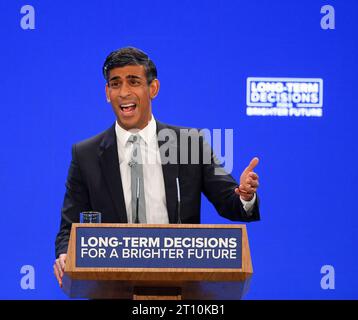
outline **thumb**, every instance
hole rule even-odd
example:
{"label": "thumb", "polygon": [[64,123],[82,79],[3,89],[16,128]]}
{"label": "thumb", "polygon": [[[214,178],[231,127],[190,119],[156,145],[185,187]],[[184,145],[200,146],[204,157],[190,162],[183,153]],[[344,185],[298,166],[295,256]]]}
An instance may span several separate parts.
{"label": "thumb", "polygon": [[252,172],[254,168],[258,165],[259,161],[259,158],[258,157],[254,157],[251,161],[249,165],[245,170],[247,172]]}

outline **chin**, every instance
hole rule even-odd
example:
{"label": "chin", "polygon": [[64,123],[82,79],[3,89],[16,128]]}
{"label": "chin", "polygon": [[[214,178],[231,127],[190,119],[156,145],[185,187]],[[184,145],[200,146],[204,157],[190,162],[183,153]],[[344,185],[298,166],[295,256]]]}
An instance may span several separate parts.
{"label": "chin", "polygon": [[140,125],[139,125],[138,121],[137,121],[133,119],[134,120],[124,119],[125,120],[121,119],[120,119],[119,123],[123,128],[127,130],[134,129],[138,129]]}

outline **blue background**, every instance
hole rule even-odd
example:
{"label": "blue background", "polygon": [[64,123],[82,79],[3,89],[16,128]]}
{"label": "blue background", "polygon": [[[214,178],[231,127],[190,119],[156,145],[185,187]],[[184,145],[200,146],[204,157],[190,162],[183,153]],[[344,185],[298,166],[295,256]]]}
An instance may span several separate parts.
{"label": "blue background", "polygon": [[[238,178],[253,156],[260,157],[259,167],[262,222],[248,224],[254,274],[246,299],[358,299],[357,214],[355,204],[357,193],[357,102],[358,46],[357,1],[284,0],[216,1],[99,1],[8,1],[0,0],[1,74],[1,115],[0,136],[2,141],[0,163],[2,265],[0,275],[0,299],[66,299],[53,277],[54,241],[58,229],[65,182],[70,161],[72,144],[106,129],[115,121],[110,106],[106,103],[101,68],[107,54],[117,48],[130,45],[138,47],[147,52],[157,65],[162,88],[152,107],[155,117],[164,122],[185,126],[234,129],[234,176]],[[246,78],[251,77],[285,77],[322,78],[324,82],[323,118],[246,117]],[[336,12],[336,30],[321,30],[321,7],[327,4],[333,5]],[[36,30],[22,30],[20,8],[27,4],[34,6],[36,13]],[[21,265],[33,265],[36,272],[36,289],[21,290]],[[335,290],[322,290],[320,268],[328,263],[336,270]],[[231,223],[219,217],[212,205],[205,200],[202,209],[203,223]]]}

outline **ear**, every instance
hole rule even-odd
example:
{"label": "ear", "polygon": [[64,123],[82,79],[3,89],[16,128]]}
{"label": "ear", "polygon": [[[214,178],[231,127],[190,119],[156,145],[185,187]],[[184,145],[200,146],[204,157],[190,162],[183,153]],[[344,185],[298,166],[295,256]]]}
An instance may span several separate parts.
{"label": "ear", "polygon": [[160,83],[158,79],[154,79],[154,81],[153,79],[149,86],[150,98],[153,99],[158,95],[160,86]]}
{"label": "ear", "polygon": [[109,92],[108,83],[106,83],[105,90],[107,102],[110,103],[111,102]]}

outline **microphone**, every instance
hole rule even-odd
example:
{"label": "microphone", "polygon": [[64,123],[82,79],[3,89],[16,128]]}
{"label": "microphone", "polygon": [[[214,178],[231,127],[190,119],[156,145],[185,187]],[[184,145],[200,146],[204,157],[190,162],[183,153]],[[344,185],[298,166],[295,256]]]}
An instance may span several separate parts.
{"label": "microphone", "polygon": [[137,177],[136,190],[136,210],[135,219],[135,223],[139,223],[139,216],[138,212],[139,208],[139,204],[140,188],[140,179],[141,178]]}
{"label": "microphone", "polygon": [[132,158],[128,163],[129,167],[133,167],[134,166],[137,164],[136,161],[135,162]]}
{"label": "microphone", "polygon": [[181,220],[180,207],[181,209],[181,203],[180,188],[179,179],[177,176],[176,180],[177,194],[177,218],[178,216],[177,224],[181,224],[182,223]]}

